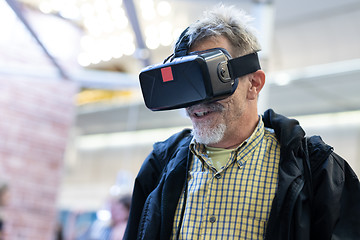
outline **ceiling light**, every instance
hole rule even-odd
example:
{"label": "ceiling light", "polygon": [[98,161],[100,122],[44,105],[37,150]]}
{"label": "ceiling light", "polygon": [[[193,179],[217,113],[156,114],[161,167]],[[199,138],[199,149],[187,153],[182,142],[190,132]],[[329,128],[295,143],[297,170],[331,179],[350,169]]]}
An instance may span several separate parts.
{"label": "ceiling light", "polygon": [[132,43],[128,43],[128,45],[124,48],[123,53],[124,51],[124,54],[129,56],[133,54],[134,54],[134,53],[136,49],[136,48],[134,44],[135,43],[130,42]]}
{"label": "ceiling light", "polygon": [[58,12],[60,11],[63,5],[63,1],[61,0],[52,0],[50,1],[49,2],[50,6],[53,11]]}
{"label": "ceiling light", "polygon": [[72,5],[69,5],[65,7],[60,11],[60,15],[65,18],[68,19],[78,19],[80,15],[79,10],[76,6]]}
{"label": "ceiling light", "polygon": [[113,8],[114,7],[118,7],[122,5],[122,0],[108,0],[109,7]]}
{"label": "ceiling light", "polygon": [[141,2],[140,0],[140,5],[142,16],[145,20],[153,20],[156,16],[155,8],[154,5],[154,1],[150,0],[142,0]]}
{"label": "ceiling light", "polygon": [[39,10],[44,13],[47,14],[51,13],[53,9],[52,8],[50,3],[48,2],[44,2],[46,1],[42,2],[39,5]]}
{"label": "ceiling light", "polygon": [[158,39],[159,38],[147,38],[146,41],[146,45],[148,48],[153,50],[159,47],[160,43]]}
{"label": "ceiling light", "polygon": [[128,27],[128,19],[125,17],[120,20],[114,22],[114,25],[117,29],[122,30]]}
{"label": "ceiling light", "polygon": [[88,55],[85,53],[80,53],[77,58],[78,63],[82,66],[85,67],[89,66],[91,63],[91,62]]}
{"label": "ceiling light", "polygon": [[93,17],[95,10],[93,5],[89,3],[86,3],[82,4],[80,8],[80,12],[83,18],[85,19]]}
{"label": "ceiling light", "polygon": [[158,27],[159,27],[159,35],[161,45],[166,46],[167,46],[171,45],[173,41],[172,32],[172,24],[169,22],[163,22],[161,23],[160,23]]}
{"label": "ceiling light", "polygon": [[99,14],[107,14],[108,11],[108,7],[106,1],[102,0],[95,0],[93,4],[95,11]]}
{"label": "ceiling light", "polygon": [[158,3],[157,7],[157,11],[160,16],[168,16],[171,12],[171,4],[170,6],[169,2],[165,1],[162,1]]}
{"label": "ceiling light", "polygon": [[155,10],[150,8],[151,9],[143,9],[142,12],[142,17],[146,20],[152,20],[156,17],[156,13]]}
{"label": "ceiling light", "polygon": [[158,31],[158,29],[159,31],[158,26],[154,25],[150,25],[146,27],[145,30],[145,36],[149,38],[156,37],[159,35]]}

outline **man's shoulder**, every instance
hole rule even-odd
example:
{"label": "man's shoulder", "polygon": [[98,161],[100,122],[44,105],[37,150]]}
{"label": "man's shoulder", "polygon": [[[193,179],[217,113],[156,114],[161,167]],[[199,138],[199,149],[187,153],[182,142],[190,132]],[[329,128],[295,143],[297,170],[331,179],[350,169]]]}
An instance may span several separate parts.
{"label": "man's shoulder", "polygon": [[143,163],[139,172],[137,176],[137,181],[144,185],[143,188],[146,188],[148,193],[152,191],[160,179],[160,177],[168,165],[171,160],[179,160],[177,161],[171,161],[175,164],[181,161],[179,155],[176,153],[183,149],[182,153],[186,152],[185,148],[189,149],[189,145],[192,138],[191,131],[190,129],[185,129],[174,134],[167,139],[163,141],[155,143],[152,151],[147,157]]}
{"label": "man's shoulder", "polygon": [[313,170],[317,169],[323,162],[327,160],[330,155],[333,151],[333,147],[332,147],[324,142],[321,137],[317,135],[312,135],[314,136],[307,137],[306,139],[309,158],[311,166]]}
{"label": "man's shoulder", "polygon": [[334,148],[324,142],[321,137],[322,136],[314,135],[313,136],[307,137],[307,141],[309,152],[311,155],[315,155],[316,157],[320,157],[323,155],[329,155],[333,149]]}
{"label": "man's shoulder", "polygon": [[326,172],[331,171],[333,177],[338,177],[342,181],[344,177],[342,176],[345,174],[349,177],[358,179],[355,173],[349,164],[344,158],[339,155],[334,151],[333,147],[325,143],[320,136],[315,135],[307,138],[307,142],[308,148],[309,159],[313,175],[314,174],[320,174],[325,171]]}

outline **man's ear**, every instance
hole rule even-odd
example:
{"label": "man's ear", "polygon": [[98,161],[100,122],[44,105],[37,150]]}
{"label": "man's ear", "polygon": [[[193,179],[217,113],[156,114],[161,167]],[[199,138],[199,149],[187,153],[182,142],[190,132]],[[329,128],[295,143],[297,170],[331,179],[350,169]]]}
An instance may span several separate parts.
{"label": "man's ear", "polygon": [[265,75],[264,71],[260,70],[257,70],[257,71],[253,73],[249,76],[250,86],[250,87],[248,91],[248,98],[249,100],[253,100],[257,99],[258,96],[265,83]]}

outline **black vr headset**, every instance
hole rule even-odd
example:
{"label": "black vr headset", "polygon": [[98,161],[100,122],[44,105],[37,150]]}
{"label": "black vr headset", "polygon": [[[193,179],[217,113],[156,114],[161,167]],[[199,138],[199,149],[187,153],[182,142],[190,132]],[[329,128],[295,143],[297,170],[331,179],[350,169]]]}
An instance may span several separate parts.
{"label": "black vr headset", "polygon": [[260,69],[259,59],[256,52],[236,58],[231,58],[230,54],[224,49],[220,48],[211,49],[187,54],[187,45],[182,44],[183,49],[175,49],[175,54],[167,59],[161,64],[152,65],[142,70],[139,76],[141,88],[145,104],[152,111],[169,110],[188,107],[196,104],[217,101],[225,98],[233,94],[237,86],[239,77],[252,73]]}

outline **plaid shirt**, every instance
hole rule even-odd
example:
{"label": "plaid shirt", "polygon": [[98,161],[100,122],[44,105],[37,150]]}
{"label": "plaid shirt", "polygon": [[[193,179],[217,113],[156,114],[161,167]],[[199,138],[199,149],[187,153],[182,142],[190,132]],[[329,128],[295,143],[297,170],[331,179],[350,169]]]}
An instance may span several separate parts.
{"label": "plaid shirt", "polygon": [[[260,239],[264,238],[266,223],[269,217],[272,201],[275,195],[278,179],[278,168],[280,156],[280,146],[272,130],[265,129],[260,116],[259,124],[253,133],[248,139],[232,152],[226,165],[217,171],[206,154],[205,146],[192,141],[190,148],[195,155],[189,170],[189,174],[186,206],[181,228],[180,239]],[[184,200],[184,194],[182,194],[179,201],[175,216],[172,235],[172,240],[176,235],[179,223],[181,211]]]}

